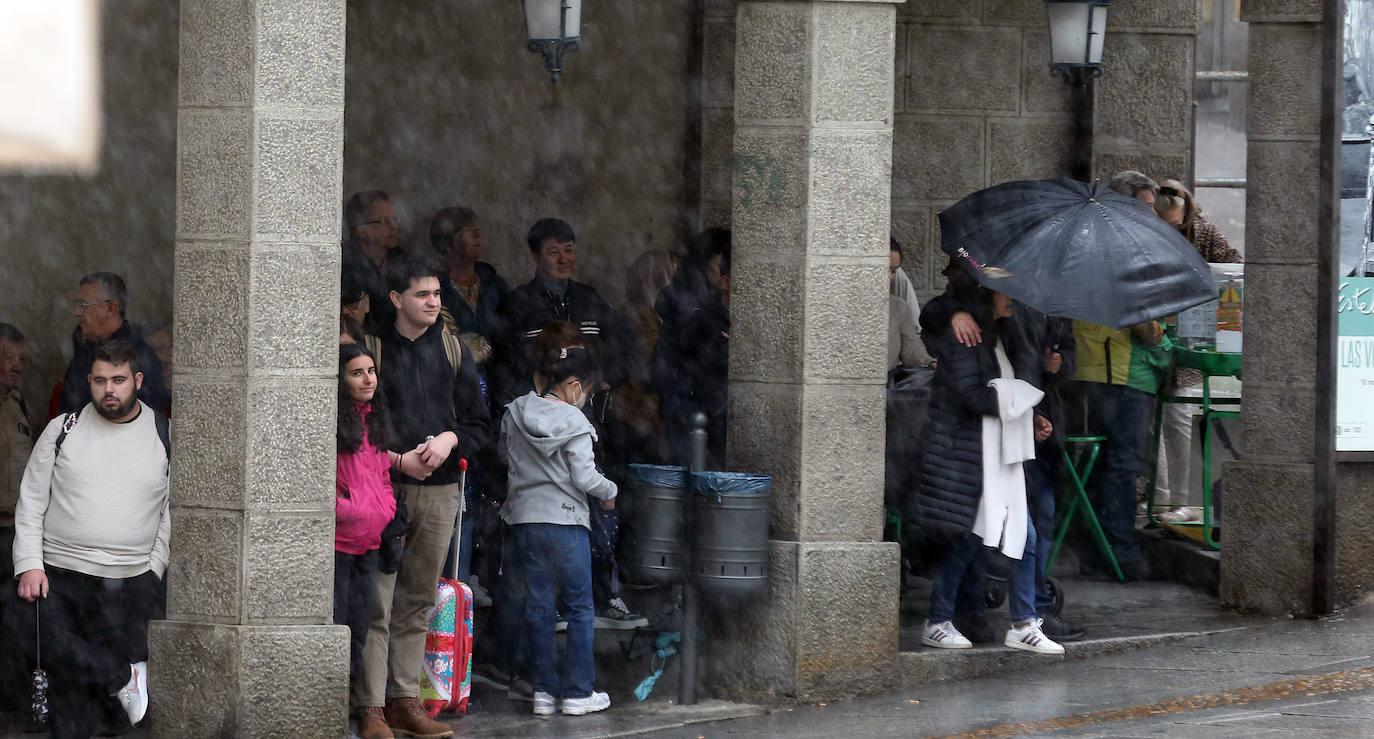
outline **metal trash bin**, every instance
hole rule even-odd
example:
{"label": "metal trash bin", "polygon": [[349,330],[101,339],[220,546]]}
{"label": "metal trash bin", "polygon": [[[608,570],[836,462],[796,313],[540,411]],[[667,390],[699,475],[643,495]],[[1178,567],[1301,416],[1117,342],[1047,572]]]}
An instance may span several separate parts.
{"label": "metal trash bin", "polygon": [[760,594],[767,589],[769,551],[768,528],[771,476],[758,474],[707,471],[691,474],[693,512],[692,519],[692,581],[707,598],[720,602],[732,602]]}
{"label": "metal trash bin", "polygon": [[684,491],[687,473],[685,467],[638,464],[629,464],[628,492],[624,514],[633,537],[628,558],[622,561],[624,575],[632,582],[640,584],[674,584],[682,582],[684,519]]}

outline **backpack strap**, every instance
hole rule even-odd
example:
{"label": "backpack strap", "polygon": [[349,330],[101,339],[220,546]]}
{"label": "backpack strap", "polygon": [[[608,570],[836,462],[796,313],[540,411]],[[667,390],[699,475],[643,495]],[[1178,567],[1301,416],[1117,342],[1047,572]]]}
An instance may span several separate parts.
{"label": "backpack strap", "polygon": [[170,464],[170,434],[169,430],[170,422],[169,418],[165,415],[157,410],[153,409],[155,426],[159,438],[164,448],[168,464]]}
{"label": "backpack strap", "polygon": [[65,415],[61,429],[54,443],[54,460],[57,458],[64,441],[70,431],[74,429],[79,418],[80,410],[69,413]]}
{"label": "backpack strap", "polygon": [[449,362],[453,369],[453,374],[456,379],[459,375],[462,361],[461,356],[461,348],[458,336],[450,332],[446,326],[441,333],[441,337],[445,354]]}
{"label": "backpack strap", "polygon": [[371,334],[364,335],[364,346],[372,355],[376,371],[380,376],[381,368],[381,350],[382,348],[380,338]]}

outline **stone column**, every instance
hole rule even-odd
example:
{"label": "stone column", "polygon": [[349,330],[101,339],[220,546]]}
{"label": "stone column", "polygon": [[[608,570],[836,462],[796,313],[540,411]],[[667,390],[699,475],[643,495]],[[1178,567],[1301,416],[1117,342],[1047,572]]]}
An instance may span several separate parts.
{"label": "stone column", "polygon": [[1309,609],[1312,588],[1317,300],[1335,297],[1317,295],[1318,224],[1321,103],[1321,0],[1245,0],[1241,17],[1249,23],[1249,69],[1247,225],[1243,426],[1243,460],[1225,465],[1224,536],[1221,565],[1220,595],[1223,602],[1271,614],[1304,613]]}
{"label": "stone column", "polygon": [[332,625],[334,428],[344,86],[345,0],[181,0],[180,12],[175,273],[175,400],[173,434],[171,563],[168,575],[168,620],[153,624],[150,635],[150,722],[159,736],[342,736],[347,728],[348,630]]}
{"label": "stone column", "polygon": [[728,695],[814,697],[872,691],[888,684],[898,646],[898,545],[882,542],[885,378],[895,19],[893,0],[740,2],[736,18],[732,337],[728,455],[731,469],[769,473],[774,477],[771,519],[771,586],[767,597],[746,610],[712,613],[709,686]]}

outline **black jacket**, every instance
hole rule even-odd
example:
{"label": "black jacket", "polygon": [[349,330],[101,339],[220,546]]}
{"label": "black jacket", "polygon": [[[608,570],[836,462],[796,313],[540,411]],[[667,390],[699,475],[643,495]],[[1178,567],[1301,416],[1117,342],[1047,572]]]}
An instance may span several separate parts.
{"label": "black jacket", "polygon": [[[1001,375],[995,356],[993,336],[985,326],[983,343],[971,348],[965,347],[956,340],[947,325],[943,331],[923,336],[937,362],[928,419],[923,429],[916,464],[916,488],[909,497],[904,513],[929,537],[952,542],[971,530],[982,493],[982,417],[998,413],[997,392],[987,383]],[[1004,344],[1014,368],[1019,365],[1016,346]]]}
{"label": "black jacket", "polygon": [[457,377],[442,344],[442,322],[437,322],[414,342],[398,334],[393,326],[377,334],[381,344],[379,371],[381,395],[389,410],[394,434],[390,450],[402,453],[412,450],[428,438],[450,430],[457,435],[459,442],[445,463],[427,480],[421,481],[393,472],[393,482],[434,486],[459,482],[459,458],[475,459],[476,452],[491,439],[491,422],[476,374],[476,364],[465,347],[461,347],[462,361]]}
{"label": "black jacket", "polygon": [[[162,365],[155,352],[132,329],[126,320],[109,338],[109,340],[123,339],[133,345],[139,370],[143,375],[143,382],[138,394],[139,399],[156,410],[167,414],[170,407],[170,395],[166,388]],[[63,414],[79,410],[92,400],[88,377],[92,364],[91,354],[97,345],[93,342],[85,342],[79,328],[73,334],[74,353],[64,376],[60,409]]]}
{"label": "black jacket", "polygon": [[650,373],[653,390],[660,396],[659,413],[662,418],[685,423],[697,411],[711,416],[723,413],[727,401],[730,315],[720,292],[709,287],[702,278],[694,279],[688,265],[683,265],[672,283],[660,293],[655,303],[655,309],[663,321],[650,362]]}
{"label": "black jacket", "polygon": [[447,275],[441,277],[441,299],[443,307],[453,316],[460,333],[477,333],[490,340],[497,324],[497,314],[501,303],[509,288],[506,282],[489,263],[479,262],[474,266],[478,277],[478,305],[475,312],[461,296],[456,287]]}
{"label": "black jacket", "polygon": [[[366,317],[364,329],[370,334],[379,335],[392,326],[395,318],[395,309],[391,302],[381,271],[352,239],[343,243],[341,270],[343,281],[347,282],[349,277],[358,284],[364,285],[369,298],[370,310]],[[396,258],[407,253],[398,247],[388,252],[388,259]]]}
{"label": "black jacket", "polygon": [[494,369],[488,377],[494,381],[496,407],[501,408],[532,389],[532,377],[537,367],[529,351],[530,343],[551,320],[566,320],[576,325],[584,336],[599,339],[601,346],[601,367],[604,381],[615,389],[627,379],[635,362],[635,342],[627,323],[591,286],[570,280],[564,293],[560,296],[545,289],[537,279],[508,291],[498,311],[498,327],[492,339],[494,354]]}

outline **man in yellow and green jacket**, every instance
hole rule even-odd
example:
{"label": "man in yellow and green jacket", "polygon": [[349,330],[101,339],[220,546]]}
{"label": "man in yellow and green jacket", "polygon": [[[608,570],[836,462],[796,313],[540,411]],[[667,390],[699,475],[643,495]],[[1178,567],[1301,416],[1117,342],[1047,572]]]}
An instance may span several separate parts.
{"label": "man in yellow and green jacket", "polygon": [[[1108,437],[1087,487],[1117,562],[1128,580],[1147,577],[1146,565],[1141,555],[1139,533],[1135,530],[1136,482],[1147,461],[1148,430],[1155,396],[1165,378],[1170,361],[1172,346],[1159,323],[1151,321],[1120,329],[1075,320],[1074,333],[1078,355],[1076,378],[1080,382],[1086,404],[1089,433]],[[1087,571],[1107,571],[1104,560],[1090,541],[1079,545],[1080,567]]]}

